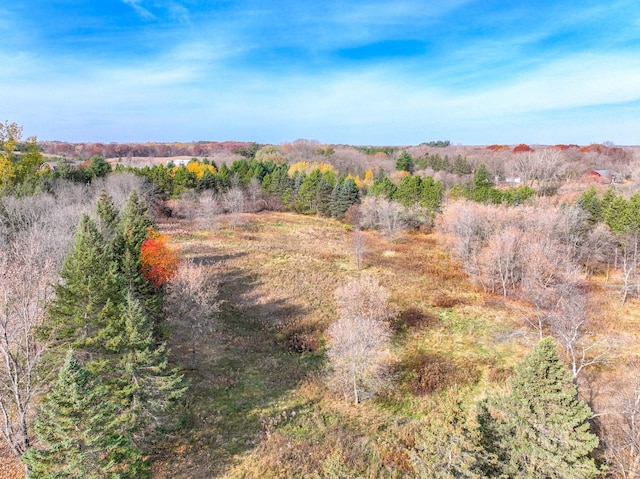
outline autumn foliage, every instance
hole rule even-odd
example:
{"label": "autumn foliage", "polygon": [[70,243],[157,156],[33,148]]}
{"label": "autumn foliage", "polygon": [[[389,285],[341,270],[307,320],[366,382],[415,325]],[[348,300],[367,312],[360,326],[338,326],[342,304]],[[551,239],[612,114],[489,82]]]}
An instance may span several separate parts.
{"label": "autumn foliage", "polygon": [[489,145],[485,147],[487,149],[496,152],[509,149],[509,146],[507,145],[499,145],[495,144],[493,145]]}
{"label": "autumn foliage", "polygon": [[513,153],[532,152],[535,150],[529,146],[525,144],[520,144],[513,148]]}
{"label": "autumn foliage", "polygon": [[142,272],[144,276],[151,285],[157,288],[163,285],[175,275],[178,263],[178,256],[168,245],[168,237],[150,228],[148,238],[141,244],[141,250]]}

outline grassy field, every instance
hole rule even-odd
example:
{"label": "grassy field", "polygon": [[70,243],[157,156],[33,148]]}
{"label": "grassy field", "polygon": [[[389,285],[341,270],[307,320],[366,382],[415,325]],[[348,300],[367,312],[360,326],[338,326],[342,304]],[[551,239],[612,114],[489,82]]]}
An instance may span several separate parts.
{"label": "grassy field", "polygon": [[[393,244],[373,232],[364,232],[366,248],[363,269],[356,271],[352,230],[335,220],[284,213],[262,213],[243,217],[244,223],[236,228],[224,226],[213,232],[200,231],[185,223],[168,223],[163,226],[185,255],[213,265],[219,282],[221,310],[214,318],[212,331],[199,339],[197,371],[186,371],[193,384],[185,404],[183,429],[160,446],[155,462],[154,478],[263,477],[327,477],[347,466],[365,477],[399,477],[410,468],[405,446],[410,446],[413,423],[434,407],[440,395],[454,393],[470,401],[482,395],[488,384],[500,386],[527,347],[521,340],[507,340],[522,327],[501,298],[487,295],[470,284],[436,236],[419,233],[410,234]],[[394,385],[377,399],[355,407],[330,394],[322,384],[325,329],[335,318],[333,291],[345,279],[364,274],[373,275],[390,291],[394,310]],[[187,353],[177,331],[171,348],[179,361],[187,362]]]}

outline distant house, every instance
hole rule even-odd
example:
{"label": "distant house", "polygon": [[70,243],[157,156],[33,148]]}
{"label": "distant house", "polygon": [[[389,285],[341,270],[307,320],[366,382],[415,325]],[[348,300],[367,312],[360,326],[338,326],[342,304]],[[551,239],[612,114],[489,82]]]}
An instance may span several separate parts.
{"label": "distant house", "polygon": [[621,175],[613,170],[604,169],[602,170],[591,170],[585,173],[583,177],[586,181],[590,181],[602,183],[621,183],[623,179]]}
{"label": "distant house", "polygon": [[522,181],[520,176],[518,175],[512,175],[514,176],[509,176],[505,177],[505,183],[514,184],[520,184]]}
{"label": "distant house", "polygon": [[186,166],[190,161],[190,159],[176,159],[172,161],[175,166]]}

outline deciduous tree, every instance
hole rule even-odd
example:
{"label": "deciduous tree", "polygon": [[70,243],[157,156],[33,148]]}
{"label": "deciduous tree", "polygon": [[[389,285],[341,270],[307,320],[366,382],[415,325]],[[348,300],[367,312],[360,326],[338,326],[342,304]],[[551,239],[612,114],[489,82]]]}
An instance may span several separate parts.
{"label": "deciduous tree", "polygon": [[329,377],[329,383],[333,389],[344,395],[346,400],[350,396],[355,404],[373,395],[383,386],[385,377],[385,368],[389,354],[389,341],[391,333],[387,320],[391,314],[388,304],[389,292],[370,276],[352,280],[337,289],[335,293],[335,298],[339,317],[328,329],[329,342],[327,354],[329,358],[331,371]]}

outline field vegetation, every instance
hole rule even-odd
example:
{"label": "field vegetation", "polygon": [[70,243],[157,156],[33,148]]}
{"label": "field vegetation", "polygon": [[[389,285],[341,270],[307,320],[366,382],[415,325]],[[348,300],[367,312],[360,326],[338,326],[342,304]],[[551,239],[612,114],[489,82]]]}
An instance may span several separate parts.
{"label": "field vegetation", "polygon": [[304,140],[282,145],[233,144],[216,160],[204,144],[193,161],[138,167],[93,156],[83,163],[54,160],[55,167],[39,168],[42,154],[34,138],[22,143],[18,126],[6,123],[1,128],[0,264],[1,408],[5,476],[66,477],[250,478],[507,477],[636,477],[640,470],[638,350],[640,231],[640,161],[634,150],[603,145],[540,147],[524,145],[463,148],[440,140],[406,148],[323,145]]}

